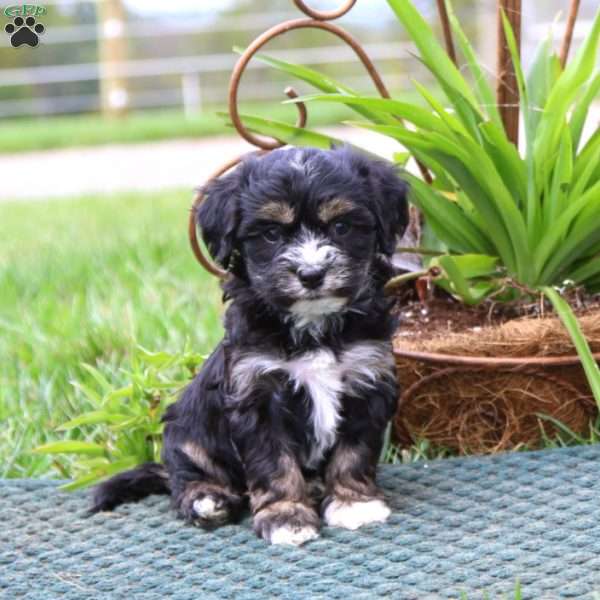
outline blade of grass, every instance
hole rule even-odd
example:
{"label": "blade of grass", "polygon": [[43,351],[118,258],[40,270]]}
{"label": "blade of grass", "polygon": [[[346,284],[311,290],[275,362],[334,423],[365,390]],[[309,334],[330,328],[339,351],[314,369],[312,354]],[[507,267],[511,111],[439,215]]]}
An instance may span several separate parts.
{"label": "blade of grass", "polygon": [[442,268],[447,278],[451,284],[454,294],[459,296],[464,303],[472,305],[479,301],[472,294],[468,283],[461,270],[451,256],[442,256],[435,260]]}
{"label": "blade of grass", "polygon": [[409,196],[411,200],[425,212],[431,227],[439,238],[446,242],[452,249],[462,252],[473,252],[487,254],[493,253],[493,248],[484,235],[469,221],[461,210],[453,203],[416,177],[407,173],[404,176],[411,186]]}
{"label": "blade of grass", "polygon": [[468,130],[461,121],[451,114],[435,96],[430,93],[428,89],[417,82],[414,83],[415,88],[445,124],[447,126],[449,133],[458,133],[464,136],[468,136],[470,135]]}
{"label": "blade of grass", "polygon": [[53,454],[66,453],[83,454],[93,456],[105,456],[106,450],[103,446],[94,443],[75,440],[63,440],[65,441],[54,442],[39,446],[32,451],[34,454]]}
{"label": "blade of grass", "polygon": [[[304,128],[299,128],[284,122],[264,118],[251,115],[242,114],[240,116],[244,122],[247,128],[256,133],[273,137],[283,143],[301,146],[312,146],[325,149],[329,149],[334,146],[346,144],[342,140]],[[228,119],[229,115],[226,113],[217,113],[221,116]]]}
{"label": "blade of grass", "polygon": [[525,79],[520,59],[520,53],[511,24],[503,10],[501,14],[504,33],[513,64],[519,91],[525,129],[527,177],[527,194],[525,206],[525,215],[527,227],[529,244],[532,246],[540,234],[540,208],[539,195],[536,189],[536,182],[533,176],[535,169],[533,146],[534,136],[530,114],[529,97]]}
{"label": "blade of grass", "polygon": [[540,120],[535,142],[536,168],[536,181],[538,185],[545,180],[547,174],[553,167],[562,129],[566,124],[566,117],[572,102],[588,79],[592,76],[597,60],[597,51],[600,38],[600,11],[598,11],[589,33],[573,58],[568,64],[556,82],[549,96]]}
{"label": "blade of grass", "polygon": [[502,120],[496,103],[496,99],[493,91],[482,68],[473,48],[459,22],[457,18],[451,3],[447,2],[451,26],[463,54],[467,61],[467,65],[474,79],[480,102],[486,110],[491,121],[501,128],[503,128]]}
{"label": "blade of grass", "polygon": [[558,57],[553,53],[552,40],[549,35],[539,46],[527,76],[526,85],[527,90],[530,95],[529,99],[530,103],[527,107],[531,130],[531,134],[535,136],[536,131],[545,106],[550,92],[557,79],[562,71]]}
{"label": "blade of grass", "polygon": [[[563,221],[567,221],[571,212],[578,213],[576,219],[569,228],[568,235],[563,237],[560,243],[552,244],[547,240],[548,247],[543,248],[548,260],[539,279],[542,284],[555,284],[560,283],[560,278],[569,268],[573,263],[583,256],[600,241],[600,228],[598,224],[600,220],[600,181],[577,201],[581,206],[572,205],[561,218],[560,226],[548,234],[550,240],[564,230]],[[541,261],[537,266],[538,272],[541,265]]]}
{"label": "blade of grass", "polygon": [[569,127],[564,127],[561,138],[562,137],[549,191],[545,199],[543,208],[545,228],[553,227],[559,215],[563,212],[566,198],[568,197],[569,187],[571,183],[573,174],[573,155],[571,134]]}
{"label": "blade of grass", "polygon": [[570,278],[576,283],[585,285],[586,280],[592,280],[599,276],[600,276],[600,254],[592,257],[585,261],[570,273]]}
{"label": "blade of grass", "polygon": [[579,322],[568,304],[558,293],[554,288],[548,287],[543,287],[542,291],[553,305],[563,324],[567,330],[575,346],[581,361],[598,408],[600,408],[600,369],[592,354],[588,343],[581,329]]}
{"label": "blade of grass", "polygon": [[[573,238],[573,233],[571,230],[572,223],[581,215],[582,211],[594,203],[598,203],[598,199],[600,196],[600,182],[578,198],[571,202],[569,206],[552,224],[552,226],[542,238],[536,250],[534,261],[535,272],[540,273],[543,269],[545,264],[556,252],[567,236]],[[581,241],[577,239],[570,239],[576,245]]]}
{"label": "blade of grass", "polygon": [[[363,106],[374,110],[375,111],[387,113],[403,119],[423,129],[445,133],[447,131],[441,119],[426,109],[419,106],[395,100],[375,97],[355,96],[348,96],[344,94],[313,94],[302,96],[284,102],[283,104],[303,102],[308,103],[314,101],[340,103],[351,107],[358,106]],[[398,125],[397,120],[393,120],[392,125]]]}
{"label": "blade of grass", "polygon": [[571,205],[574,202],[586,191],[597,182],[599,178],[595,178],[595,172],[599,169],[600,161],[600,136],[598,136],[598,143],[591,147],[589,152],[584,155],[580,155],[574,168],[574,172],[572,177],[574,184],[571,189],[567,201],[567,205]]}
{"label": "blade of grass", "polygon": [[600,94],[600,73],[597,73],[586,89],[585,93],[581,99],[576,105],[571,116],[570,123],[571,133],[573,141],[573,150],[576,154],[581,138],[581,136],[588,114],[589,108],[592,102],[596,100]]}
{"label": "blade of grass", "polygon": [[[260,53],[253,56],[258,60],[278,70],[298,79],[303,81],[324,92],[331,93],[337,93],[342,92],[349,96],[353,96],[358,93],[350,87],[329,76],[307,67],[278,59]],[[357,113],[366,118],[375,122],[383,122],[394,123],[393,119],[388,118],[385,114],[377,114],[369,110],[357,105],[351,106]],[[243,54],[243,49],[234,46],[234,51],[240,54]]]}
{"label": "blade of grass", "polygon": [[104,423],[121,423],[127,420],[131,419],[131,415],[122,414],[105,411],[90,411],[92,412],[85,413],[75,418],[60,425],[56,430],[59,431],[64,431],[85,425],[92,425]]}
{"label": "blade of grass", "polygon": [[509,190],[513,196],[519,208],[524,206],[527,193],[527,175],[526,166],[517,149],[509,140],[504,129],[491,122],[487,122],[480,125],[483,145],[490,158],[493,162],[499,174],[505,182]]}
{"label": "blade of grass", "polygon": [[589,167],[590,163],[593,165],[589,178],[586,185],[590,186],[600,179],[600,161],[594,160],[594,156],[600,148],[600,128],[598,128],[590,138],[575,160],[573,178],[575,182],[579,182],[582,175]]}
{"label": "blade of grass", "polygon": [[131,456],[108,464],[100,467],[88,474],[78,478],[73,481],[63,485],[58,488],[64,491],[73,491],[88,487],[105,479],[111,476],[136,466],[138,463],[135,456]]}
{"label": "blade of grass", "polygon": [[477,102],[469,86],[457,68],[448,56],[446,51],[441,45],[429,25],[411,2],[406,0],[387,0],[399,20],[408,32],[411,39],[417,47],[421,57],[427,64],[433,68],[433,73],[439,81],[458,91],[475,107]]}
{"label": "blade of grass", "polygon": [[[453,256],[447,255],[432,259],[430,265],[440,265],[446,276],[450,285],[448,291],[460,297],[465,303],[473,305],[479,303],[497,287],[490,278],[497,270],[497,258],[488,256],[472,255]],[[486,281],[476,280],[481,277]]]}

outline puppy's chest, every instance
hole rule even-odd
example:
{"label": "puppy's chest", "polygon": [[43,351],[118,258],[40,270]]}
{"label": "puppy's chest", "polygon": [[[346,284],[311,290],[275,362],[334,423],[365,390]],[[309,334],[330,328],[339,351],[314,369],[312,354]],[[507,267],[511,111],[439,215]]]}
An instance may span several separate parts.
{"label": "puppy's chest", "polygon": [[366,392],[382,377],[393,376],[393,363],[391,345],[386,342],[373,341],[352,344],[336,355],[332,350],[324,348],[310,351],[290,357],[284,357],[276,353],[269,352],[244,354],[236,361],[232,371],[234,389],[242,393],[250,392],[256,383],[267,376],[277,373],[284,377],[294,392],[302,392],[309,402],[308,418],[312,426],[313,440],[306,458],[306,466],[316,466],[325,453],[335,442],[341,418],[343,396],[356,396]]}

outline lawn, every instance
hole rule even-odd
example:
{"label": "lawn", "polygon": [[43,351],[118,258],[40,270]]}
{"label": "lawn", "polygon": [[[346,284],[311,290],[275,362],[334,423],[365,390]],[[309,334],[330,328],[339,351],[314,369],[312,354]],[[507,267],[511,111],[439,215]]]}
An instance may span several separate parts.
{"label": "lawn", "polygon": [[220,316],[222,308],[217,282],[196,264],[187,243],[186,225],[191,196],[187,190],[156,194],[122,194],[110,197],[89,197],[43,203],[13,203],[0,205],[0,445],[0,477],[38,477],[55,473],[50,457],[30,454],[31,447],[59,437],[53,430],[56,425],[90,408],[84,394],[72,382],[93,386],[90,375],[80,364],[93,364],[117,382],[121,376],[120,367],[127,366],[131,351],[138,343],[151,350],[181,351],[187,341],[196,352],[208,353],[221,336]]}
{"label": "lawn", "polygon": [[[97,114],[0,120],[0,153],[9,153],[80,146],[90,146],[114,143],[136,143],[177,138],[196,138],[233,132],[224,119],[215,113],[219,110],[226,110],[222,107],[206,107],[205,111],[194,116],[186,117],[182,111],[168,110],[139,111],[124,119],[107,120]],[[337,123],[353,115],[347,108],[336,105],[323,105],[310,111],[309,125],[324,125]],[[293,123],[295,116],[295,108],[274,103],[251,104],[243,107],[243,111],[260,116],[283,120]]]}
{"label": "lawn", "polygon": [[[66,421],[95,408],[89,401],[90,391],[99,386],[84,364],[95,366],[116,388],[129,382],[130,360],[137,345],[152,351],[182,352],[185,348],[207,355],[222,336],[221,322],[222,304],[218,282],[197,264],[188,245],[186,228],[191,195],[186,189],[153,194],[134,193],[38,202],[17,202],[0,204],[0,403],[0,477],[32,477],[69,475],[52,456],[31,453],[34,447],[66,437],[56,428]],[[408,452],[390,446],[385,457],[390,463],[446,455],[422,442]],[[90,432],[71,431],[70,439]]]}
{"label": "lawn", "polygon": [[[0,460],[0,477],[27,477],[56,476],[59,465],[49,456],[30,453],[35,446],[65,437],[55,427],[94,408],[89,401],[89,390],[99,387],[84,364],[95,365],[116,387],[127,383],[132,352],[138,344],[151,351],[181,352],[186,348],[207,355],[222,336],[220,320],[222,305],[217,281],[202,270],[195,261],[188,246],[186,228],[191,196],[187,189],[152,194],[134,193],[102,197],[86,197],[46,202],[0,203]],[[408,451],[389,446],[385,454],[385,462],[403,462],[447,456],[448,452],[420,441]],[[588,438],[565,436],[563,441],[545,440],[545,446],[596,442],[600,433],[593,427]],[[68,437],[82,435],[74,430]]]}

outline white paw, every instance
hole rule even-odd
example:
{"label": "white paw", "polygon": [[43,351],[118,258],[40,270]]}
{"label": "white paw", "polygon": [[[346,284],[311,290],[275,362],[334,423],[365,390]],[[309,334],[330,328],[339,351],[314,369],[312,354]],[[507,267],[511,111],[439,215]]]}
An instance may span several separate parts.
{"label": "white paw", "polygon": [[302,527],[292,527],[285,525],[272,530],[270,537],[270,543],[275,544],[295,545],[297,546],[301,545],[308,541],[315,539],[319,537],[318,531],[313,527],[308,526]]}
{"label": "white paw", "polygon": [[385,522],[391,513],[390,509],[382,500],[376,499],[374,500],[359,502],[342,502],[338,500],[333,500],[326,509],[324,515],[325,522],[330,526],[335,527],[342,527],[347,529],[354,530],[366,524],[376,522]]}
{"label": "white paw", "polygon": [[193,510],[200,519],[209,520],[218,520],[226,516],[226,510],[218,506],[214,499],[209,496],[193,501]]}

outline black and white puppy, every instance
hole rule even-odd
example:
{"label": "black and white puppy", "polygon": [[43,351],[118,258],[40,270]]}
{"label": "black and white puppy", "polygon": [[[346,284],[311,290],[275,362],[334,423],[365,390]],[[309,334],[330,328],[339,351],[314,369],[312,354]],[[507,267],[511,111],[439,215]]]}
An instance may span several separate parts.
{"label": "black and white puppy", "polygon": [[398,393],[391,344],[394,322],[382,287],[390,275],[389,259],[407,223],[406,186],[390,164],[376,161],[345,148],[326,151],[314,149],[284,149],[246,160],[233,171],[205,187],[206,200],[196,213],[204,240],[214,258],[231,273],[223,287],[229,305],[225,317],[225,337],[178,401],[165,414],[163,465],[147,464],[105,482],[96,490],[93,510],[105,510],[152,493],[170,493],[177,512],[192,523],[208,527],[236,520],[249,500],[256,534],[273,543],[301,544],[318,536],[321,512],[327,525],[355,529],[367,523],[385,521],[391,513],[374,481],[384,431],[395,410]]}

